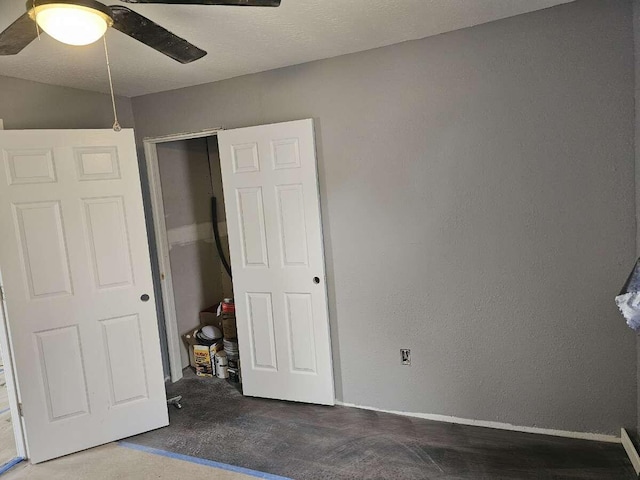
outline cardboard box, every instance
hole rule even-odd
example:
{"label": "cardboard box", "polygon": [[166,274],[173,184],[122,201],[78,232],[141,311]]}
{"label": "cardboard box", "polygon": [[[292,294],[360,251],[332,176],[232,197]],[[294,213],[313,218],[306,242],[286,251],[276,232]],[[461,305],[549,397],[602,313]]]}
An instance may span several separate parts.
{"label": "cardboard box", "polygon": [[189,355],[189,365],[194,368],[196,367],[193,347],[199,344],[198,340],[195,337],[195,332],[197,332],[197,329],[193,331],[183,335],[182,338],[185,345],[188,351]]}
{"label": "cardboard box", "polygon": [[217,315],[217,304],[204,310],[199,313],[200,326],[210,325],[216,327],[222,331],[222,318]]}
{"label": "cardboard box", "polygon": [[195,335],[200,327],[182,336],[183,341],[188,350],[189,356],[189,365],[197,371],[197,366],[194,347],[196,346],[209,349],[211,359],[215,353],[223,349],[223,345],[222,341],[209,347],[202,345]]}
{"label": "cardboard box", "polygon": [[237,339],[237,331],[236,318],[234,313],[224,313],[221,315],[223,328],[222,330],[225,339],[230,340]]}
{"label": "cardboard box", "polygon": [[[216,327],[222,332],[222,317],[217,316],[217,309],[218,305],[214,305],[200,312],[199,315],[200,326],[192,331],[191,331],[181,336],[189,354],[189,364],[192,368],[196,368],[196,365],[193,347],[196,345],[201,345],[200,341],[195,337],[195,333],[204,326],[209,325]],[[218,348],[222,350],[222,347]]]}

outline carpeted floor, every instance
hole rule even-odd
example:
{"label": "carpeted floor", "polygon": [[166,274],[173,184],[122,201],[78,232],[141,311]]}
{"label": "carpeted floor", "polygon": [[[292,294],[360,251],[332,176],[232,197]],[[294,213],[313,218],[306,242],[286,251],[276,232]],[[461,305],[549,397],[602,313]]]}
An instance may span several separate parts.
{"label": "carpeted floor", "polygon": [[168,386],[169,393],[183,394],[183,410],[170,408],[170,426],[128,439],[129,442],[301,480],[312,479],[342,480],[353,479],[415,479],[464,480],[553,479],[631,480],[636,477],[621,445],[544,436],[449,424],[345,407],[327,407],[244,397],[233,385],[221,380],[200,378],[189,372],[181,381]]}
{"label": "carpeted floor", "polygon": [[135,450],[112,443],[36,465],[23,462],[1,476],[2,480],[150,480],[253,480],[255,477],[185,461]]}

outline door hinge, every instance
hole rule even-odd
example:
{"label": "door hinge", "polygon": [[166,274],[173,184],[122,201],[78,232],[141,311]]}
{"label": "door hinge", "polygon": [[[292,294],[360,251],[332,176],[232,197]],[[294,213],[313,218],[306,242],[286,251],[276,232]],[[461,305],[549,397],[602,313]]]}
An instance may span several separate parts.
{"label": "door hinge", "polygon": [[23,417],[24,416],[23,414],[23,410],[22,403],[18,403],[18,412],[19,416]]}
{"label": "door hinge", "polygon": [[4,289],[2,285],[0,285],[0,302],[4,301],[5,297]]}

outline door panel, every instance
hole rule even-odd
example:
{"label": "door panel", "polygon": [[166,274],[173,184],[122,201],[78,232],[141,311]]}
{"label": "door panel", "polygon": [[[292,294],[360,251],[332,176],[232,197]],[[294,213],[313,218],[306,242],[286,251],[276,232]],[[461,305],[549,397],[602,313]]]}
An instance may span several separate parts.
{"label": "door panel", "polygon": [[7,178],[9,185],[42,183],[56,183],[56,178],[53,160],[53,152],[50,148],[36,149],[26,148],[17,150],[5,150],[5,162],[7,173]]}
{"label": "door panel", "polygon": [[131,263],[129,244],[129,235],[127,230],[124,203],[124,198],[120,196],[114,197],[82,199],[85,213],[85,229],[88,235],[87,242],[90,247],[92,265],[94,270],[96,289],[102,289],[133,284],[133,267]]}
{"label": "door panel", "polygon": [[42,202],[13,204],[14,220],[14,228],[18,232],[20,257],[25,280],[28,282],[30,295],[32,299],[39,297],[72,294],[71,279],[68,266],[69,260],[66,245],[64,228],[62,223],[60,203],[56,201]]}
{"label": "door panel", "polygon": [[313,336],[313,311],[311,294],[305,293],[285,293],[286,316],[290,342],[291,360],[291,371],[312,373],[316,374],[316,363],[315,340]]}
{"label": "door panel", "polygon": [[232,266],[240,351],[242,360],[243,390],[246,395],[334,405],[334,391],[325,278],[325,270],[312,120],[278,124],[223,131],[218,134]]}
{"label": "door panel", "polygon": [[240,228],[241,243],[243,264],[244,267],[268,267],[268,256],[267,249],[262,189],[259,187],[255,188],[243,188],[237,190],[238,220]]}
{"label": "door panel", "polygon": [[295,185],[275,186],[276,190],[278,222],[280,229],[280,237],[281,255],[284,267],[297,266],[308,266],[307,236],[304,211],[304,205],[303,186],[300,184]]}
{"label": "door panel", "polygon": [[148,388],[141,346],[143,340],[140,333],[140,323],[138,314],[127,316],[101,320],[103,337],[108,363],[108,371],[112,405],[121,405],[136,400],[148,398]]}
{"label": "door panel", "polygon": [[275,346],[275,332],[273,318],[272,298],[270,293],[246,293],[247,305],[247,310],[250,333],[249,340],[252,346],[251,365],[251,369],[263,369],[277,371],[277,364]]}
{"label": "door panel", "polygon": [[10,334],[13,342],[17,379],[22,402],[27,443],[32,462],[36,463],[167,425],[168,419],[154,301],[141,302],[140,295],[153,293],[148,247],[133,132],[127,129],[117,133],[110,130],[0,131],[0,202],[0,259]]}
{"label": "door panel", "polygon": [[73,149],[78,171],[78,181],[84,181],[118,179],[120,178],[120,169],[117,148],[112,146],[105,147],[95,146],[90,147],[77,147]]}
{"label": "door panel", "polygon": [[37,340],[39,354],[38,358],[42,372],[49,420],[52,422],[79,415],[87,414],[89,410],[89,404],[81,342],[78,324],[34,333]]}

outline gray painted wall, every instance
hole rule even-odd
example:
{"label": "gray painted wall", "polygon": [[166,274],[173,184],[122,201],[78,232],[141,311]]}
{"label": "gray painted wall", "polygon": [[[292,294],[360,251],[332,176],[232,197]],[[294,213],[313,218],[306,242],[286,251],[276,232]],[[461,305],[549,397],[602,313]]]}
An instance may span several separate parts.
{"label": "gray painted wall", "polygon": [[[632,17],[630,1],[580,0],[570,4],[417,41],[195,87],[132,99],[138,138],[221,126],[229,128],[311,117],[315,118],[337,396],[345,402],[394,410],[438,414],[548,428],[618,434],[620,426],[636,426],[636,341],[617,311],[613,300],[635,256],[634,193],[634,77]],[[412,348],[412,366],[400,366],[399,348]]]}
{"label": "gray painted wall", "polygon": [[[65,129],[69,128],[80,129],[111,128],[113,124],[113,117],[111,101],[109,95],[70,88],[44,84],[10,77],[0,76],[0,118],[4,119],[4,125],[6,129]],[[130,99],[118,97],[117,102],[118,114],[120,123],[123,127],[132,128],[134,125]]]}
{"label": "gray painted wall", "polygon": [[[157,144],[157,150],[167,231],[178,230],[182,227],[209,224],[205,235],[182,235],[180,241],[172,241],[173,236],[169,235],[170,249],[169,253],[175,300],[178,329],[181,335],[191,331],[199,325],[199,312],[219,302],[224,298],[222,268],[216,249],[211,228],[210,200],[212,193],[212,185],[207,144],[207,138]],[[190,364],[187,348],[181,342],[182,364],[184,368]],[[218,159],[211,171],[218,170],[217,178],[220,178]]]}

